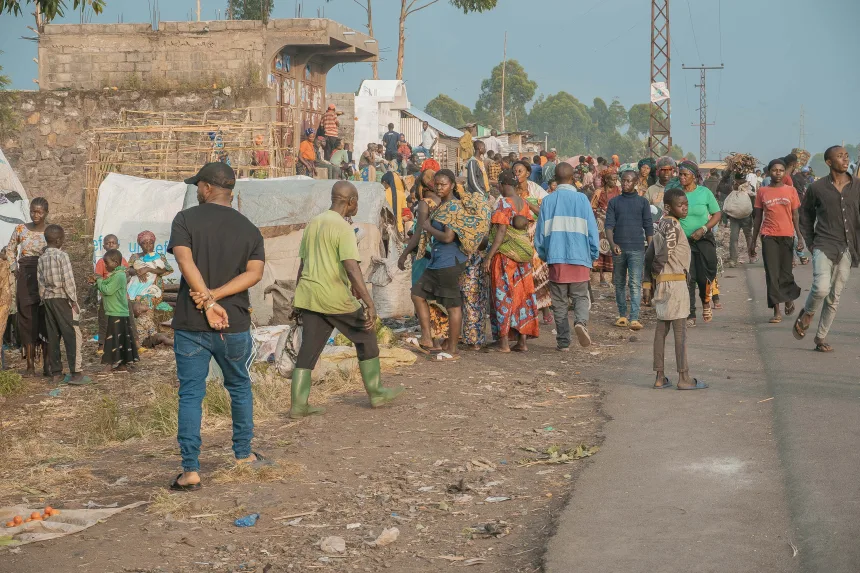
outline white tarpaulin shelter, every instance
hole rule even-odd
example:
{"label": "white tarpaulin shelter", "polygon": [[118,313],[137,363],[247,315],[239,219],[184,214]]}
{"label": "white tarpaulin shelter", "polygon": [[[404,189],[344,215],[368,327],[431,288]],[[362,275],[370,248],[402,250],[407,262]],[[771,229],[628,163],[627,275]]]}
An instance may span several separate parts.
{"label": "white tarpaulin shelter", "polygon": [[170,228],[174,217],[182,208],[186,187],[186,183],[140,178],[110,172],[99,187],[93,239],[94,249],[94,262],[104,255],[103,239],[105,235],[112,234],[117,236],[119,240],[120,250],[127,259],[133,254],[141,250],[137,242],[137,235],[144,230],[152,231],[156,237],[156,253],[165,254],[174,270],[174,274],[164,277],[172,282],[178,282],[179,276],[178,268],[172,255],[165,253],[170,236]]}
{"label": "white tarpaulin shelter", "polygon": [[[273,314],[272,299],[264,297],[263,291],[277,280],[292,281],[296,279],[300,260],[298,254],[304,227],[310,219],[328,209],[331,203],[332,180],[247,179],[237,181],[234,191],[233,206],[262,230],[265,240],[266,261],[263,279],[250,291],[254,322],[258,325],[268,324]],[[359,192],[359,210],[353,220],[359,242],[359,252],[362,258],[361,268],[365,277],[369,277],[372,260],[381,258],[383,254],[382,232],[386,219],[393,219],[383,186],[374,182],[353,182]],[[188,185],[183,208],[187,209],[198,204],[196,186]]]}
{"label": "white tarpaulin shelter", "polygon": [[[15,228],[19,224],[30,221],[29,212],[29,202],[27,194],[17,175],[0,148],[0,197],[0,232],[0,247],[5,246],[8,242]],[[15,192],[21,199],[15,198]],[[12,196],[7,197],[8,193]]]}

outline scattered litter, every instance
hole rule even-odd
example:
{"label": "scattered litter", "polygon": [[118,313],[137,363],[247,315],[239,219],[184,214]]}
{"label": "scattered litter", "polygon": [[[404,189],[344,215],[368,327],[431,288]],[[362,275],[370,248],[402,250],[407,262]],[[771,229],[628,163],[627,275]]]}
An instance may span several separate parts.
{"label": "scattered litter", "polygon": [[547,370],[549,371],[545,371],[545,374],[549,376],[556,376],[557,374],[556,372]]}
{"label": "scattered litter", "polygon": [[435,486],[425,486],[418,488],[418,491],[421,492],[428,492],[433,491],[434,487]]}
{"label": "scattered litter", "polygon": [[577,395],[569,395],[565,398],[572,399],[586,398],[594,396],[593,394],[579,394]]}
{"label": "scattered litter", "polygon": [[495,464],[488,460],[484,458],[477,458],[466,462],[466,467],[467,471],[495,471]]}
{"label": "scattered litter", "polygon": [[349,530],[356,529],[361,527],[361,523],[352,523],[346,525],[346,529]]}
{"label": "scattered litter", "polygon": [[238,527],[251,527],[255,525],[260,516],[261,515],[257,513],[253,513],[241,518],[239,518],[234,521],[234,525]]}
{"label": "scattered litter", "polygon": [[484,501],[488,503],[495,503],[500,502],[507,501],[511,499],[510,497],[498,496],[489,496],[491,497],[487,497]]}
{"label": "scattered litter", "polygon": [[449,461],[448,459],[445,459],[441,460],[436,460],[433,465],[435,466],[433,467],[439,467],[443,465],[445,463]]}
{"label": "scattered litter", "polygon": [[220,515],[221,514],[215,513],[206,513],[208,514],[203,514],[193,515],[189,516],[189,519],[195,519],[213,517]]}
{"label": "scattered litter", "polygon": [[446,489],[447,493],[451,494],[462,493],[467,491],[471,491],[473,488],[466,483],[464,478],[461,478],[458,483],[454,484],[449,484]]}
{"label": "scattered litter", "polygon": [[768,402],[769,401],[774,399],[774,397],[772,397],[758,401],[758,403]]}
{"label": "scattered litter", "polygon": [[399,536],[399,529],[395,527],[384,529],[380,535],[372,542],[366,542],[368,546],[379,547],[386,546],[396,541]]}
{"label": "scattered litter", "polygon": [[320,540],[320,548],[323,552],[331,554],[340,553],[344,553],[346,550],[346,543],[343,538],[335,536],[330,536]]}
{"label": "scattered litter", "polygon": [[592,356],[598,356],[600,353],[596,351],[595,351],[588,353]]}
{"label": "scattered litter", "polygon": [[473,525],[464,531],[472,536],[491,537],[504,537],[510,533],[510,527],[508,523],[504,521],[498,520],[497,521]]}
{"label": "scattered litter", "polygon": [[550,432],[554,431],[554,428],[552,426],[548,426],[544,428],[545,431]]}
{"label": "scattered litter", "polygon": [[125,476],[118,478],[116,481],[111,484],[109,484],[109,487],[114,487],[126,485],[129,483],[129,478],[126,476]]}
{"label": "scattered litter", "polygon": [[544,475],[552,473],[557,470],[553,469],[545,469],[547,470],[542,470],[537,472],[537,475]]}
{"label": "scattered litter", "polygon": [[299,517],[300,518],[297,518],[287,522],[286,525],[291,526],[298,526],[301,522],[303,518]]}
{"label": "scattered litter", "polygon": [[443,555],[435,557],[435,559],[439,559],[444,560],[451,562],[459,562],[464,561],[467,559],[466,558],[462,556],[446,555]]}
{"label": "scattered litter", "polygon": [[118,508],[118,502],[113,502],[115,503],[105,505],[96,503],[94,501],[90,500],[85,506],[86,509],[109,508]]}
{"label": "scattered litter", "polygon": [[465,566],[478,565],[486,563],[486,559],[484,558],[472,558],[463,562],[464,567]]}
{"label": "scattered litter", "polygon": [[797,547],[793,542],[789,541],[789,544],[792,550],[792,557],[796,557],[798,555],[799,551]]}
{"label": "scattered litter", "polygon": [[300,517],[303,517],[313,515],[318,511],[316,510],[299,513],[281,516],[274,518],[275,521],[288,520]]}
{"label": "scattered litter", "polygon": [[[542,464],[560,464],[569,463],[583,458],[592,456],[599,451],[599,446],[594,446],[590,447],[580,444],[576,449],[563,452],[560,446],[552,446],[544,452],[545,458],[520,463],[518,467],[525,467]],[[529,451],[533,453],[540,453],[533,448],[524,448],[525,451]]]}
{"label": "scattered litter", "polygon": [[58,387],[49,391],[47,394],[52,397],[59,397],[62,391],[62,387]]}

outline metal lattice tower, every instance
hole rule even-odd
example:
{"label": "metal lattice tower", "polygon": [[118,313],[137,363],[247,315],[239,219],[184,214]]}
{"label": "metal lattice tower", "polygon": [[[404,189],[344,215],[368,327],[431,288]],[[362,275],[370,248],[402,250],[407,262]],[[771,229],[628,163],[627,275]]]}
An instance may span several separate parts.
{"label": "metal lattice tower", "polygon": [[700,88],[700,123],[691,125],[700,127],[700,162],[705,162],[707,157],[707,126],[712,124],[707,124],[707,107],[706,84],[706,71],[710,69],[721,70],[725,68],[722,64],[719,66],[703,66],[695,67],[681,66],[686,70],[700,70],[700,83],[694,86]]}
{"label": "metal lattice tower", "polygon": [[[669,7],[670,0],[652,0],[651,62],[651,84],[659,82],[665,82],[667,89],[670,89],[670,40]],[[648,143],[649,153],[652,157],[657,156],[668,155],[672,146],[672,141],[670,127],[670,114],[671,106],[670,99],[666,99],[660,102],[650,104],[650,131]]]}

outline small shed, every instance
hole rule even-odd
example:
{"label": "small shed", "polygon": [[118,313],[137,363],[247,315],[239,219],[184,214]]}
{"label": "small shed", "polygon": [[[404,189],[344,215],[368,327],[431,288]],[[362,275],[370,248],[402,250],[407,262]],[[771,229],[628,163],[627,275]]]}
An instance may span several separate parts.
{"label": "small shed", "polygon": [[405,85],[401,80],[363,80],[355,99],[355,124],[354,147],[355,153],[359,155],[366,149],[369,143],[380,143],[389,123],[393,123],[395,131],[401,132],[401,112],[411,108]]}
{"label": "small shed", "polygon": [[412,147],[420,145],[421,140],[422,122],[427,121],[431,128],[437,132],[438,136],[437,144],[433,152],[433,158],[439,162],[442,168],[457,170],[457,151],[460,138],[464,135],[462,131],[439,120],[419,109],[414,107],[410,108],[402,112],[401,127],[401,132],[405,134],[408,141]]}

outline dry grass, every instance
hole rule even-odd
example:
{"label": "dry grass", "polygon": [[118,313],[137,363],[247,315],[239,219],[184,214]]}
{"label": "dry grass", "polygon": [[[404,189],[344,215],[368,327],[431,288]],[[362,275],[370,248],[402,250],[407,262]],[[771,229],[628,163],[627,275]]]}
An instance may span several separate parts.
{"label": "dry grass", "polygon": [[261,483],[280,482],[284,481],[288,478],[299,474],[305,469],[302,465],[290,462],[278,461],[276,466],[265,466],[258,468],[251,467],[247,464],[235,465],[228,468],[220,469],[213,473],[212,478],[213,482],[218,483]]}
{"label": "dry grass", "polygon": [[147,432],[144,418],[136,408],[128,411],[121,411],[119,406],[115,399],[109,396],[102,395],[90,404],[86,417],[86,426],[81,430],[80,438],[83,444],[89,446],[95,446],[115,442],[121,442],[131,439],[145,436]]}
{"label": "dry grass", "polygon": [[178,520],[187,519],[192,513],[192,501],[188,496],[181,493],[170,493],[164,489],[159,489],[150,497],[150,501],[145,512],[164,517],[169,515],[173,518]]}
{"label": "dry grass", "polygon": [[24,390],[26,386],[26,383],[21,375],[16,372],[9,370],[0,371],[0,396],[11,396],[21,394]]}

